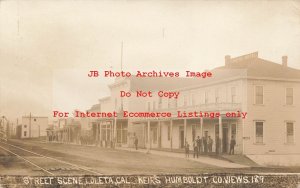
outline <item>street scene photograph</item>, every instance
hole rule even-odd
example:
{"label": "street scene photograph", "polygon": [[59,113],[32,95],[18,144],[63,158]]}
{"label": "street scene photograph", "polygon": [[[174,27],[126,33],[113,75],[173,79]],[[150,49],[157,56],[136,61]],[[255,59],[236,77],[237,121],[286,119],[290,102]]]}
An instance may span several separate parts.
{"label": "street scene photograph", "polygon": [[51,0],[39,1],[0,1],[0,187],[174,187],[300,187],[300,115],[300,1],[161,1],[55,1]]}

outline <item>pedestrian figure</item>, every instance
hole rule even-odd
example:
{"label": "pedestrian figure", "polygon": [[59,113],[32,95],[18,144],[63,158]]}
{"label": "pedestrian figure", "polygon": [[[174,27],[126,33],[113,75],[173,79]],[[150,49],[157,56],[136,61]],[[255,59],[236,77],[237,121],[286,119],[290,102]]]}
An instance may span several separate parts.
{"label": "pedestrian figure", "polygon": [[208,138],[208,150],[210,154],[212,151],[213,140],[212,140],[210,136]]}
{"label": "pedestrian figure", "polygon": [[207,142],[207,137],[203,137],[202,140],[204,148],[204,153],[207,154],[208,147]]}
{"label": "pedestrian figure", "polygon": [[134,141],[135,149],[138,150],[138,139],[136,135],[135,134],[134,132]]}
{"label": "pedestrian figure", "polygon": [[194,154],[193,152],[193,157],[194,159],[196,155],[198,159],[199,154],[198,151],[197,140],[194,140],[193,144]]}
{"label": "pedestrian figure", "polygon": [[231,137],[230,146],[230,150],[229,155],[232,155],[230,154],[234,155],[234,148],[236,144],[236,142],[233,136]]}
{"label": "pedestrian figure", "polygon": [[187,141],[185,144],[185,150],[186,158],[189,158],[189,145]]}
{"label": "pedestrian figure", "polygon": [[202,140],[198,135],[197,140],[198,153],[201,154],[203,152],[202,149]]}

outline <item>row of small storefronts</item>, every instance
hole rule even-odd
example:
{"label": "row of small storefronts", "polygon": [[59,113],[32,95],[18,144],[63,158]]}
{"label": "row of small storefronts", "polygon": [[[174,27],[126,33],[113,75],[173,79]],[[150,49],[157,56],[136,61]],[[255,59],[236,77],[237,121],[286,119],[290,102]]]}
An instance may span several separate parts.
{"label": "row of small storefronts", "polygon": [[[176,118],[168,119],[126,119],[122,118],[102,119],[95,119],[90,122],[91,128],[88,130],[82,130],[80,124],[74,125],[67,125],[63,128],[55,130],[56,129],[48,129],[48,142],[57,142],[81,144],[90,144],[102,147],[134,147],[134,140],[138,138],[138,147],[141,148],[167,150],[183,150],[187,142],[190,146],[190,150],[192,150],[193,143],[198,137],[208,139],[209,136],[213,141],[212,150],[214,153],[217,148],[219,152],[229,152],[229,146],[230,138],[233,137],[237,140],[237,151],[242,151],[242,146],[238,143],[241,138],[237,138],[237,134],[241,125],[241,119],[221,117],[217,118],[186,118],[180,119]],[[220,147],[216,146],[217,139],[219,139]]]}

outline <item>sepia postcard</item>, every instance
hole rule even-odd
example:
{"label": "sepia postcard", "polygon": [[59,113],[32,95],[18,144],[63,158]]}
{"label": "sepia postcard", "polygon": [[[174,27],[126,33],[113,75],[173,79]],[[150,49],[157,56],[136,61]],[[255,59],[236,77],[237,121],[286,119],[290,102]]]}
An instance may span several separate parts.
{"label": "sepia postcard", "polygon": [[156,0],[118,0],[114,1],[104,0],[42,0],[0,0],[0,188],[21,187],[245,187],[281,187],[300,188],[300,1],[286,1],[198,0]]}

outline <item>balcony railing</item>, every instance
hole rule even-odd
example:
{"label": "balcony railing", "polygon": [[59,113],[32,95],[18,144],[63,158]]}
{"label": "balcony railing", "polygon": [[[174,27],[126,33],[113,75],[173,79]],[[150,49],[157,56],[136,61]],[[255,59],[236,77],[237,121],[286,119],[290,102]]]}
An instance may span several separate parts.
{"label": "balcony railing", "polygon": [[162,108],[154,110],[155,111],[178,111],[176,110],[185,111],[234,111],[241,110],[241,103],[208,103],[206,104],[191,105],[185,106],[181,106],[171,105],[170,108]]}

